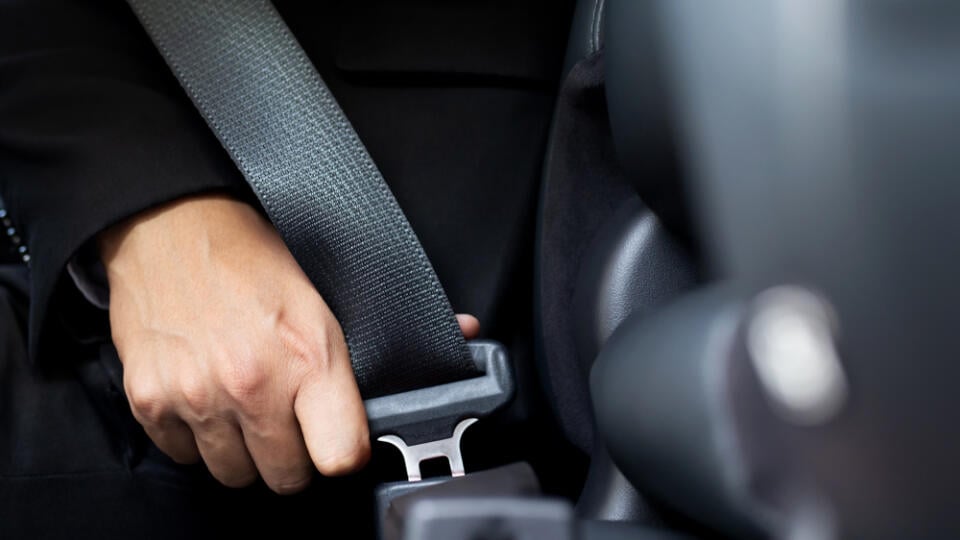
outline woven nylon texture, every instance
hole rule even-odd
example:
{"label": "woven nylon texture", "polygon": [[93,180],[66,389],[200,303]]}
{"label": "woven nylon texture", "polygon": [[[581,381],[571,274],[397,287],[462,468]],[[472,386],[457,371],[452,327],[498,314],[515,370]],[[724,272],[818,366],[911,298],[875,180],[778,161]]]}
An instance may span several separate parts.
{"label": "woven nylon texture", "polygon": [[271,3],[265,0],[128,0],[179,81],[246,178],[295,257],[338,318],[346,334],[356,378],[365,399],[456,380],[477,374],[447,298],[417,239],[384,180],[328,89]]}

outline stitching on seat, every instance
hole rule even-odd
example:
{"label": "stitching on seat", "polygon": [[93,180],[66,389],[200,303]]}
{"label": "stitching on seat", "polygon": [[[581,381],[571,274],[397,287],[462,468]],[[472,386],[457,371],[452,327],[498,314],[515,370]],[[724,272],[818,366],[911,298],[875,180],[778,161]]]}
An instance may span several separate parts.
{"label": "stitching on seat", "polygon": [[596,0],[594,7],[592,21],[591,44],[591,53],[597,52],[600,48],[600,37],[601,21],[603,14],[603,9],[605,0]]}

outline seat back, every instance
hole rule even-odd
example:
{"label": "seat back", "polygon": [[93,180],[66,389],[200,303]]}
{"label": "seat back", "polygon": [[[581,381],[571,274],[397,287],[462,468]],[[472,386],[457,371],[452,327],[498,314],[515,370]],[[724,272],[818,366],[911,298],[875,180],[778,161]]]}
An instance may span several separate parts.
{"label": "seat back", "polygon": [[[659,127],[648,135],[651,144],[639,147],[646,167],[624,170],[612,128],[606,81],[610,68],[604,46],[605,2],[585,0],[577,3],[565,64],[567,71],[555,112],[547,147],[540,198],[536,260],[536,290],[537,358],[547,398],[566,437],[592,459],[579,509],[582,516],[603,519],[634,519],[642,516],[644,504],[606,455],[603,445],[596,444],[588,384],[590,369],[597,354],[614,329],[631,314],[651,312],[697,282],[694,254],[683,232],[666,228],[660,216],[640,197],[656,185],[669,185],[678,181],[664,142],[669,134]],[[658,202],[672,201],[663,208],[678,205],[665,195]]]}
{"label": "seat back", "polygon": [[713,290],[692,294],[651,318],[628,320],[608,343],[594,372],[593,395],[605,442],[631,481],[689,516],[738,537],[752,533],[781,538],[953,538],[960,534],[955,498],[960,432],[952,414],[960,404],[955,382],[960,351],[955,312],[960,299],[960,251],[956,247],[959,155],[954,147],[960,136],[959,7],[946,2],[780,3],[609,0],[610,20],[624,21],[644,10],[659,22],[657,42],[667,71],[673,114],[684,135],[682,157],[693,172],[691,187],[701,213],[700,231],[711,256]]}

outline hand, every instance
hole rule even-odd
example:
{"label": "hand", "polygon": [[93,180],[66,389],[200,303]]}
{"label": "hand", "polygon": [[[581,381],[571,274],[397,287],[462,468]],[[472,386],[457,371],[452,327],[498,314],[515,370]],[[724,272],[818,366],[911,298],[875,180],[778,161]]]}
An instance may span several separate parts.
{"label": "hand", "polygon": [[[227,486],[240,487],[254,482],[259,475],[277,493],[293,493],[309,485],[314,468],[324,475],[344,475],[364,465],[371,451],[366,417],[340,325],[269,223],[249,205],[216,195],[182,200],[136,217],[104,232],[98,239],[110,286],[110,319],[113,339],[124,367],[124,385],[134,416],[158,447],[178,463],[196,463],[201,457],[214,477]],[[465,335],[472,338],[480,328],[474,317],[458,316]]]}

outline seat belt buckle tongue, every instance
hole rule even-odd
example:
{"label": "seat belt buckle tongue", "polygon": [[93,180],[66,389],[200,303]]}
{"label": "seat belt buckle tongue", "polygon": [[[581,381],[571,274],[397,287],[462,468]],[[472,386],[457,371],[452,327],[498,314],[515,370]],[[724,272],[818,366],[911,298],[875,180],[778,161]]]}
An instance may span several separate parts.
{"label": "seat belt buckle tongue", "polygon": [[388,443],[398,448],[403,456],[409,482],[421,481],[420,462],[433,458],[446,457],[449,462],[452,476],[461,476],[465,474],[461,446],[462,434],[476,421],[500,408],[512,398],[515,387],[506,347],[496,342],[483,340],[468,343],[471,355],[483,375],[477,377],[392,395],[369,399],[365,403],[371,434],[380,441]]}

